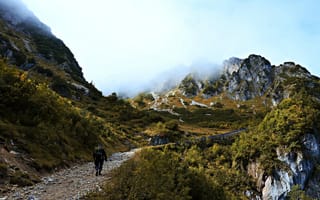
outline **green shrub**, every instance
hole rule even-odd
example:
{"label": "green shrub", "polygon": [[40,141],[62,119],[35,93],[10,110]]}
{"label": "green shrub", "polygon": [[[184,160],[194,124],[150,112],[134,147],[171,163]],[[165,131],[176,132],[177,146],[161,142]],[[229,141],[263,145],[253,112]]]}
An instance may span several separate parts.
{"label": "green shrub", "polygon": [[[7,177],[8,172],[8,168],[6,164],[5,163],[1,163],[0,161],[0,178],[3,179],[6,177]],[[1,180],[0,182],[1,184]]]}
{"label": "green shrub", "polygon": [[16,171],[12,176],[11,178],[10,176],[10,184],[16,184],[16,185],[24,187],[25,186],[30,186],[34,184],[34,183],[31,179],[28,174],[24,173],[19,170],[20,171]]}
{"label": "green shrub", "polygon": [[121,199],[179,199],[183,200],[188,199],[212,199],[213,196],[217,199],[226,199],[223,189],[207,178],[204,173],[198,171],[190,170],[186,164],[177,153],[165,150],[163,151],[149,149],[143,151],[133,159],[124,164],[118,169],[114,173],[112,177],[111,183],[106,185],[102,193],[91,194],[85,198],[88,199],[108,199],[112,200]]}
{"label": "green shrub", "polygon": [[247,164],[251,161],[261,161],[265,170],[267,170],[267,173],[271,174],[273,169],[285,166],[277,159],[276,148],[279,147],[283,148],[286,152],[302,150],[301,142],[302,136],[313,131],[315,127],[319,127],[319,123],[318,119],[320,115],[319,103],[315,102],[308,96],[301,97],[284,99],[275,109],[268,113],[258,127],[251,130],[250,132],[241,134],[240,136],[232,146],[233,152],[234,152],[233,157],[234,161],[239,164],[239,167],[245,169]]}

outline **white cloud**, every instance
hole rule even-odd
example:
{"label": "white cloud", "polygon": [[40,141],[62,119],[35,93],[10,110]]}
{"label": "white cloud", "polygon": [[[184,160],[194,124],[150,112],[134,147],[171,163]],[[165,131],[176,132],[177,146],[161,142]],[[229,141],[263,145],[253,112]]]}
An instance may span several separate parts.
{"label": "white cloud", "polygon": [[319,44],[320,40],[320,16],[316,10],[319,6],[317,1],[313,0],[299,1],[256,1],[250,0],[242,1],[228,0],[224,1],[194,0],[93,0],[89,1],[61,0],[23,0],[39,18],[49,25],[57,36],[64,40],[74,53],[81,66],[87,79],[93,82],[106,93],[125,88],[130,90],[139,89],[160,72],[169,70],[179,66],[201,60],[205,62],[218,63],[232,56],[245,57],[252,53],[263,55],[273,63],[278,64],[288,60],[292,60],[305,66],[312,72],[320,75],[316,53],[320,50]]}

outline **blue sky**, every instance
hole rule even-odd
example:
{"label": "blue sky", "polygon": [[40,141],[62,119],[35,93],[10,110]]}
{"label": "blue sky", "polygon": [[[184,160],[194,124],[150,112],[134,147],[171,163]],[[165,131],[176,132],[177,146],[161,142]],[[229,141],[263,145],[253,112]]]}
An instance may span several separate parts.
{"label": "blue sky", "polygon": [[159,73],[163,79],[165,72],[176,71],[180,74],[194,68],[200,71],[204,62],[207,68],[209,63],[214,67],[230,57],[244,58],[251,54],[259,54],[265,57],[273,64],[277,65],[287,61],[293,61],[302,65],[315,75],[320,76],[319,54],[320,50],[320,14],[317,10],[320,6],[319,1],[313,0],[277,0],[261,1],[245,0],[241,1],[237,0],[130,0],[45,0],[22,0],[39,19],[51,27],[53,33],[64,41],[74,54],[83,69],[86,79],[93,82],[106,95],[114,91],[134,93],[150,85],[150,81],[159,78]]}

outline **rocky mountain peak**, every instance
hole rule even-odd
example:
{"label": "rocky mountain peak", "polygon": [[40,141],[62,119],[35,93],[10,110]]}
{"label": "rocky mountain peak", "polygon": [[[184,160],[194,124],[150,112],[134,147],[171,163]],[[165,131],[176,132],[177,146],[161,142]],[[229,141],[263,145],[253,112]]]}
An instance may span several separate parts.
{"label": "rocky mountain peak", "polygon": [[223,62],[223,69],[224,73],[229,74],[227,75],[231,75],[234,73],[232,72],[237,72],[241,66],[241,65],[243,61],[242,59],[236,57],[232,57],[228,59]]}
{"label": "rocky mountain peak", "polygon": [[231,99],[236,100],[244,101],[259,97],[266,96],[270,97],[274,105],[278,104],[283,98],[289,97],[292,91],[296,91],[297,83],[292,80],[300,79],[305,84],[309,84],[308,88],[314,88],[317,82],[318,81],[312,81],[315,77],[310,74],[307,69],[293,62],[285,62],[278,66],[271,65],[271,63],[263,56],[253,54],[244,59],[232,57],[222,63],[222,70],[215,74],[217,76],[205,77],[200,77],[195,74],[190,74],[184,78],[178,87],[182,94],[187,97],[193,97],[198,95],[202,95],[202,97],[207,98],[224,93]]}
{"label": "rocky mountain peak", "polygon": [[285,62],[279,66],[275,68],[275,75],[282,75],[286,74],[286,76],[291,77],[309,78],[312,76],[310,72],[305,68],[299,65],[300,64],[296,64],[293,62]]}
{"label": "rocky mountain peak", "polygon": [[[270,62],[263,57],[258,55],[250,55],[249,57],[243,60],[237,70],[235,70],[234,65],[230,65],[231,68],[227,68],[227,73],[225,73],[226,77],[226,89],[232,98],[238,100],[247,100],[253,98],[257,96],[262,96],[266,91],[271,84],[273,80],[272,69]],[[231,69],[233,70],[232,74],[228,73]]]}
{"label": "rocky mountain peak", "polygon": [[202,84],[198,77],[194,74],[188,74],[182,81],[178,87],[179,87],[179,89],[182,93],[184,95],[188,97],[196,96],[200,91],[201,87],[202,89]]}
{"label": "rocky mountain peak", "polygon": [[257,96],[262,96],[267,90],[273,81],[274,77],[273,72],[273,68],[268,60],[261,56],[257,55],[251,55],[247,58],[243,59],[233,57],[223,62],[222,69],[219,74],[210,78],[201,77],[191,74],[185,77],[179,86],[179,88],[186,97],[195,96],[202,93],[205,98],[224,92],[227,92],[232,99],[245,101],[244,100],[252,99]]}

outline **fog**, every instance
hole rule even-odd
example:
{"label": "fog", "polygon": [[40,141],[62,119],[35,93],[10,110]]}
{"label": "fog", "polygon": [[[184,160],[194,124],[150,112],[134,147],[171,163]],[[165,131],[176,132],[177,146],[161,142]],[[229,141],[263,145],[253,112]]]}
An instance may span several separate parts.
{"label": "fog", "polygon": [[187,75],[191,74],[197,79],[201,79],[212,78],[220,74],[220,70],[222,70],[222,65],[202,61],[198,61],[188,65],[179,65],[171,68],[166,71],[160,72],[153,76],[145,78],[144,81],[139,81],[140,85],[130,86],[124,83],[123,87],[118,89],[120,96],[130,97],[134,96],[139,93],[144,92],[155,92],[159,93],[166,92],[171,89],[173,89],[178,86],[181,82]]}
{"label": "fog", "polygon": [[206,71],[209,65],[213,72],[224,60],[234,56],[244,58],[253,53],[263,55],[273,64],[277,65],[286,61],[293,61],[302,65],[315,74],[319,76],[320,72],[318,57],[320,38],[320,15],[317,9],[320,4],[315,0],[298,1],[294,0],[275,1],[260,1],[248,0],[244,1],[228,0],[224,1],[206,0],[87,0],[80,1],[70,0],[23,0],[26,5],[35,13],[37,17],[51,28],[53,33],[65,42],[72,51],[82,68],[86,79],[94,84],[107,95],[112,92],[132,94],[152,88],[168,78],[174,82],[190,71]]}
{"label": "fog", "polygon": [[[31,10],[28,9],[24,3],[20,0],[0,0],[0,13],[4,18],[6,20],[9,22],[14,26],[19,26],[20,23],[24,22],[31,23],[36,26],[43,30],[43,33],[48,34],[46,33],[51,34],[51,31],[49,27],[41,22],[34,14]],[[9,10],[10,12],[7,11]]]}

